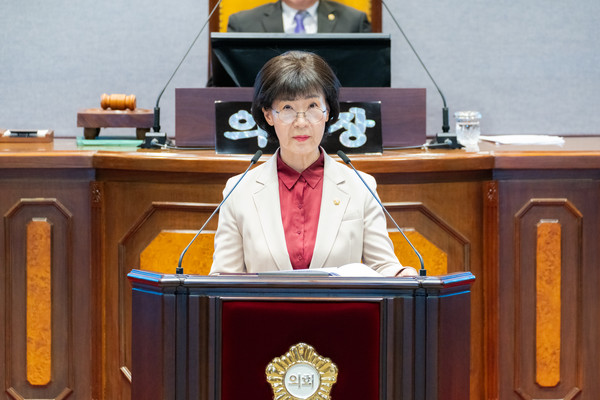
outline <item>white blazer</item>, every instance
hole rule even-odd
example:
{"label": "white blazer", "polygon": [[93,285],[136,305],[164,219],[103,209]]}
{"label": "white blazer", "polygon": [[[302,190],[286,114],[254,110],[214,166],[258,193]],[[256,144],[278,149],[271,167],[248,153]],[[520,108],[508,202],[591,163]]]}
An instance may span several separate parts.
{"label": "white blazer", "polygon": [[[394,253],[393,245],[387,233],[385,214],[353,170],[325,154],[323,190],[315,247],[309,268],[338,267],[346,264],[362,262],[385,276],[394,276],[403,268]],[[266,162],[250,171],[220,209],[211,274],[224,273],[251,273],[292,269],[283,228],[280,205],[276,153]],[[223,192],[224,196],[229,193],[241,175],[229,179]],[[376,187],[375,179],[368,174],[360,173],[374,192]]]}

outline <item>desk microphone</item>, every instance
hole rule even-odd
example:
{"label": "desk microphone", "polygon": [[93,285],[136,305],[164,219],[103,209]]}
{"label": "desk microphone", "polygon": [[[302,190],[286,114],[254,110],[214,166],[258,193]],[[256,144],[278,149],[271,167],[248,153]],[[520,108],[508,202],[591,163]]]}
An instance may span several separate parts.
{"label": "desk microphone", "polygon": [[210,13],[208,17],[195,38],[182,58],[170,77],[158,96],[154,110],[153,128],[153,132],[159,132],[161,128],[160,123],[160,110],[159,103],[162,96],[168,86],[178,71],[184,61],[192,49],[202,33],[208,24],[211,18],[214,13],[218,8],[222,0],[219,0],[213,8]]}
{"label": "desk microphone", "polygon": [[381,0],[382,3],[398,29],[401,33],[423,68],[436,88],[442,98],[443,104],[442,114],[443,118],[442,133],[436,135],[436,144],[444,144],[453,149],[463,147],[456,141],[456,136],[448,133],[450,128],[449,123],[449,115],[445,97],[441,90],[427,68],[409,39],[404,32],[400,25],[384,0]]}
{"label": "desk microphone", "polygon": [[401,233],[405,240],[410,246],[419,259],[420,265],[419,276],[427,276],[426,270],[424,266],[424,262],[422,257],[392,217],[388,211],[365,181],[358,171],[355,168],[348,157],[343,151],[339,150],[337,154],[343,161],[351,167],[368,190],[373,197],[381,207],[386,214],[394,224],[397,230]]}
{"label": "desk microphone", "polygon": [[176,270],[176,274],[183,274],[182,260],[187,251],[192,244],[204,229],[208,223],[213,217],[221,207],[245,176],[253,165],[255,164],[262,155],[263,151],[258,150],[251,159],[250,164],[240,178],[229,192],[224,198],[213,212],[205,222],[204,224],[192,239],[182,252],[179,258],[178,265]]}

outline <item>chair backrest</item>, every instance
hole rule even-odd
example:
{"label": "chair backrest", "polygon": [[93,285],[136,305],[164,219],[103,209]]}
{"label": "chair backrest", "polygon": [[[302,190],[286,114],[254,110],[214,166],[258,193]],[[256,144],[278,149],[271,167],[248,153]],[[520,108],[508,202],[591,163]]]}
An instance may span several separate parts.
{"label": "chair backrest", "polygon": [[[252,8],[276,0],[222,0],[218,10],[215,12],[211,18],[209,26],[211,32],[226,32],[228,20],[230,15],[236,12]],[[382,32],[381,11],[381,0],[335,0],[346,5],[351,6],[366,13],[371,23],[373,32]],[[209,0],[209,13],[214,7],[219,0]]]}

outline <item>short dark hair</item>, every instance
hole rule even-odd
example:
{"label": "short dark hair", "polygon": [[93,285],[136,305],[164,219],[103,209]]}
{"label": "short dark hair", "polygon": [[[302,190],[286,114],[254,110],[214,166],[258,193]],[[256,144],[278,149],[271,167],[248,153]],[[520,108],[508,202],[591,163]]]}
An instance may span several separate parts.
{"label": "short dark hair", "polygon": [[277,142],[274,127],[268,124],[264,117],[263,108],[270,109],[274,101],[278,99],[295,99],[302,96],[322,92],[329,108],[329,117],[325,125],[325,132],[333,120],[337,120],[339,113],[339,102],[338,98],[340,83],[336,75],[324,59],[314,53],[299,51],[290,51],[268,60],[256,76],[254,87],[254,93],[252,107],[252,115],[257,125],[269,134],[269,139]]}

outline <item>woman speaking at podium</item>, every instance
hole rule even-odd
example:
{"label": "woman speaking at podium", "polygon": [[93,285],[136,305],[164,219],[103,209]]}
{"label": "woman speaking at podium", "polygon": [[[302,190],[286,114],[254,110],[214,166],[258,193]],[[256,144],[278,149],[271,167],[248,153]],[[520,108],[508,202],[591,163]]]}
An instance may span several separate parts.
{"label": "woman speaking at podium", "polygon": [[[287,52],[268,61],[259,72],[255,81],[252,114],[257,124],[269,134],[269,139],[278,141],[279,148],[268,161],[250,171],[231,194],[220,210],[211,274],[228,273],[248,273],[338,267],[350,264],[362,263],[383,276],[407,276],[418,275],[415,269],[401,265],[394,253],[393,245],[387,233],[384,212],[355,173],[351,169],[329,157],[319,145],[330,123],[338,118],[339,110],[338,94],[340,83],[330,67],[322,58],[312,53],[300,52]],[[224,195],[230,192],[241,176],[229,179],[224,190]],[[372,176],[360,173],[374,191],[377,183]]]}

